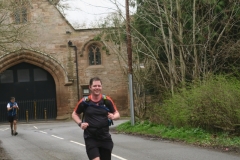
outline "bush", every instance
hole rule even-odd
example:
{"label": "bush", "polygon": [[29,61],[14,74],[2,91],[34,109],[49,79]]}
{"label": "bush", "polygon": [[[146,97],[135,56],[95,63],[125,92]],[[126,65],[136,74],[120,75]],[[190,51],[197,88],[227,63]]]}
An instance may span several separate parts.
{"label": "bush", "polygon": [[199,86],[194,85],[188,89],[183,90],[169,99],[164,101],[164,103],[160,106],[154,106],[154,113],[161,117],[161,122],[167,125],[172,125],[178,127],[192,127],[197,128],[199,127],[206,130],[215,131],[221,130],[235,132],[239,132],[240,120],[240,83],[237,79],[219,75],[211,78]]}

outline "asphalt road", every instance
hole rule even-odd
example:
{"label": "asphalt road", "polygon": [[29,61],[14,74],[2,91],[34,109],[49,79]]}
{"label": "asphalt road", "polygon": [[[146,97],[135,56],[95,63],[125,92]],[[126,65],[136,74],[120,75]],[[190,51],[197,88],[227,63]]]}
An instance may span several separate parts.
{"label": "asphalt road", "polygon": [[[10,133],[9,125],[5,124],[0,125],[0,135],[1,145],[7,153],[10,159],[15,160],[88,160],[85,150],[85,147],[83,137],[83,131],[72,121],[65,122],[53,121],[54,122],[32,123],[25,124],[23,123],[18,124],[18,130],[19,134],[16,136],[11,136]],[[231,154],[208,149],[204,149],[192,146],[169,142],[170,141],[161,141],[154,139],[150,139],[122,134],[112,133],[114,144],[114,148],[112,154],[112,160],[184,160],[240,160],[240,155]],[[114,122],[115,126],[127,120],[120,120]]]}

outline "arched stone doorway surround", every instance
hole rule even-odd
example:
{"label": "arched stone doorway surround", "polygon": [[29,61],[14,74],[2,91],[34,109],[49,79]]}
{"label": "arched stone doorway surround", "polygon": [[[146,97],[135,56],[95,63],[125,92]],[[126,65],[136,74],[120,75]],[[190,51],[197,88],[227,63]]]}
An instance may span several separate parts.
{"label": "arched stone doorway surround", "polygon": [[4,54],[0,56],[0,73],[4,72],[7,69],[15,65],[23,62],[35,65],[49,72],[52,76],[55,82],[56,88],[56,92],[57,114],[57,118],[55,119],[65,119],[69,118],[69,105],[68,101],[70,96],[66,86],[72,85],[73,81],[69,81],[67,74],[68,76],[66,69],[62,66],[60,62],[53,57],[45,53],[38,51],[34,50],[30,50],[22,49],[20,50]]}

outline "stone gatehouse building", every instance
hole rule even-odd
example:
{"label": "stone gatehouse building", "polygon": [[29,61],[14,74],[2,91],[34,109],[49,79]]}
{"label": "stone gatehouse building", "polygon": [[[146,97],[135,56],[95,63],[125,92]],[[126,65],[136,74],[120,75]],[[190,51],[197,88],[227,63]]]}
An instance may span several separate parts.
{"label": "stone gatehouse building", "polygon": [[122,116],[128,114],[128,80],[126,72],[126,64],[119,59],[112,49],[113,44],[94,40],[94,37],[101,31],[97,29],[74,29],[51,1],[52,0],[11,0],[14,4],[13,9],[5,23],[10,23],[18,29],[17,35],[20,40],[18,41],[4,43],[4,47],[0,52],[0,101],[8,101],[11,96],[16,96],[16,101],[25,100],[47,99],[51,98],[55,99],[56,107],[56,119],[66,119],[71,117],[71,114],[78,100],[83,96],[88,94],[88,85],[90,77],[99,76],[103,82],[103,93],[112,97],[118,108]]}

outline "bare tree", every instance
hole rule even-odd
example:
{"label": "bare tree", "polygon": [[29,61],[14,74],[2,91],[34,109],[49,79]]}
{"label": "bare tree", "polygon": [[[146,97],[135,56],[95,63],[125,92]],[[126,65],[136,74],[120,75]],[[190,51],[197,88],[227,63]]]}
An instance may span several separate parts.
{"label": "bare tree", "polygon": [[[232,1],[221,5],[215,1],[201,1],[196,4],[195,0],[191,2],[187,1],[171,1],[149,0],[142,2],[140,10],[135,16],[135,20],[142,22],[144,24],[137,24],[132,27],[136,30],[132,33],[137,37],[134,42],[139,41],[133,44],[140,44],[142,48],[140,54],[145,55],[145,58],[150,58],[157,59],[156,64],[158,66],[162,66],[159,69],[159,75],[162,75],[162,83],[167,84],[166,88],[171,88],[172,94],[179,84],[185,84],[186,79],[188,81],[197,80],[201,77],[204,77],[206,73],[218,71],[221,66],[215,64],[223,60],[221,57],[225,54],[221,48],[222,44],[228,46],[227,37],[231,42],[236,41],[236,38],[231,38],[227,33],[233,33],[238,28],[239,10],[239,1]],[[153,30],[148,31],[144,27]],[[224,20],[220,18],[224,16]]]}

